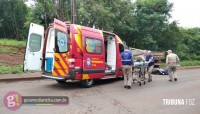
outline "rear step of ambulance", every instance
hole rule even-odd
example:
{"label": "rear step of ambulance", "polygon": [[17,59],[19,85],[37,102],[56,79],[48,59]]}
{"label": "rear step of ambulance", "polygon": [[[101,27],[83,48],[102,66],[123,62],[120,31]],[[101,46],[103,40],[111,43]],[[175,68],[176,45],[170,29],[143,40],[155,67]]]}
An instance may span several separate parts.
{"label": "rear step of ambulance", "polygon": [[52,74],[50,73],[44,73],[43,72],[42,77],[56,80],[65,80],[67,79],[63,76],[52,76]]}

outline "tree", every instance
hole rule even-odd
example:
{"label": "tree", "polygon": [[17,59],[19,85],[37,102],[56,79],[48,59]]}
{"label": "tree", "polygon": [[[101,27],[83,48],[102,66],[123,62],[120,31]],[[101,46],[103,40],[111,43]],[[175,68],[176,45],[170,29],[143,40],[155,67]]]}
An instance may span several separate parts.
{"label": "tree", "polygon": [[200,28],[192,28],[188,29],[180,28],[181,33],[182,37],[181,44],[179,45],[179,49],[178,53],[179,53],[182,59],[187,60],[200,60],[200,44],[199,46],[200,40]]}
{"label": "tree", "polygon": [[78,6],[78,24],[79,24],[92,27],[103,30],[113,32],[120,36],[122,40],[126,41],[129,46],[131,42],[127,42],[130,41],[131,41],[133,37],[131,36],[133,32],[134,30],[135,32],[134,23],[133,15],[132,13],[134,9],[133,4],[131,1],[132,0],[93,0],[95,1],[87,0],[77,0]]}
{"label": "tree", "polygon": [[115,15],[110,11],[112,9],[109,7],[105,6],[105,3],[100,0],[93,1],[89,0],[77,0],[78,6],[78,23],[82,25],[93,27],[95,26],[97,28],[105,30],[111,31],[113,30],[112,26],[108,26],[112,23],[109,23]]}
{"label": "tree", "polygon": [[54,8],[55,2],[54,0],[36,0],[36,4],[35,7],[32,8],[33,14],[34,12],[35,17],[38,17],[39,18],[41,22],[39,23],[41,24],[46,28],[48,27],[49,23],[51,23],[54,17],[56,12],[55,11],[55,6]]}
{"label": "tree", "polygon": [[34,16],[35,17],[29,20],[34,20],[34,18],[39,19],[40,20],[40,24],[44,25],[46,29],[50,23],[52,23],[54,18],[56,18],[62,21],[65,21],[70,20],[70,0],[36,0],[36,6],[31,8],[32,12],[33,13],[29,16],[31,17],[31,15],[34,15]]}
{"label": "tree", "polygon": [[176,52],[177,50],[178,52],[178,48],[180,47],[178,47],[181,43],[182,39],[182,35],[178,26],[177,27],[177,22],[175,21],[173,22],[168,25],[166,25],[166,29],[161,33],[163,33],[162,37],[161,37],[157,40],[158,44],[158,46],[160,49],[161,50],[168,50],[170,49]]}
{"label": "tree", "polygon": [[18,40],[22,37],[23,37],[24,25],[23,27],[26,17],[26,16],[28,12],[27,8],[23,1],[24,0],[1,0],[0,3],[0,26],[1,24],[0,29],[0,37],[14,38]]}
{"label": "tree", "polygon": [[163,37],[163,31],[165,30],[168,23],[168,19],[170,18],[170,12],[173,5],[173,4],[167,2],[169,1],[165,0],[137,0],[135,4],[134,16],[136,20],[136,24],[135,25],[138,30],[136,32],[136,36],[135,40],[139,43],[133,46],[136,47],[144,49],[157,50],[159,49],[158,44],[159,39]]}

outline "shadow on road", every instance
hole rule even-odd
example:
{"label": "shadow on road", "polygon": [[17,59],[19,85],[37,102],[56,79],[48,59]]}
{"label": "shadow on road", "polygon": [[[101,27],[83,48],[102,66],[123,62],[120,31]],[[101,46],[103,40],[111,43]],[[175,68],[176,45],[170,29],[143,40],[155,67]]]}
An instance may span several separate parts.
{"label": "shadow on road", "polygon": [[[85,88],[81,86],[80,81],[69,81],[71,82],[62,83],[58,83],[56,82],[50,85],[45,85],[48,87],[57,89],[64,90],[69,89],[67,90],[80,89],[87,89],[89,88]],[[106,85],[115,83],[117,81],[122,81],[122,79],[117,78],[115,79],[101,79],[95,80],[95,82],[93,86],[92,87],[92,88],[102,86],[106,86]]]}

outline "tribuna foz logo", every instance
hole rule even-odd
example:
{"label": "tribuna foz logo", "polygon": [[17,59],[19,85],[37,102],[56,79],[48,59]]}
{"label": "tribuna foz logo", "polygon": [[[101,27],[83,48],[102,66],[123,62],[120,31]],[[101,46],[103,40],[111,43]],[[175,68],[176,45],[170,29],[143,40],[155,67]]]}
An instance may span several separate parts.
{"label": "tribuna foz logo", "polygon": [[163,99],[163,105],[195,105],[195,99]]}

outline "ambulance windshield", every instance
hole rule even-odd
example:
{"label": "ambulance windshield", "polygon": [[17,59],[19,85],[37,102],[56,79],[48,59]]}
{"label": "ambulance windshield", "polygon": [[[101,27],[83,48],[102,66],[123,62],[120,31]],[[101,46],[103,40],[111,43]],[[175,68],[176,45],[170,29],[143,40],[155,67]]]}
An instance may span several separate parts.
{"label": "ambulance windshield", "polygon": [[66,33],[58,30],[55,30],[55,41],[56,39],[55,45],[55,49],[57,50],[54,50],[58,53],[61,53],[69,51],[68,50],[68,38]]}

